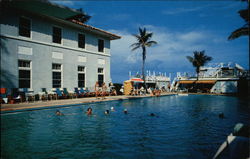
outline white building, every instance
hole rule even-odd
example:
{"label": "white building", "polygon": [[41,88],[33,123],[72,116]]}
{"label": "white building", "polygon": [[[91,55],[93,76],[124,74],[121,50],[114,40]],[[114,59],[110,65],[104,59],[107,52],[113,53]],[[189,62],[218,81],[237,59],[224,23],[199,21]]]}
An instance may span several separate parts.
{"label": "white building", "polygon": [[84,87],[92,90],[96,81],[109,83],[111,82],[110,67],[110,41],[121,38],[120,36],[111,33],[80,22],[88,17],[85,13],[62,6],[51,3],[49,1],[35,0],[33,1],[6,1],[2,2],[0,31],[1,41],[1,88],[7,88],[9,93],[12,88],[26,88],[35,93],[39,93],[43,87],[49,90],[56,88],[66,88],[73,91],[75,87]]}

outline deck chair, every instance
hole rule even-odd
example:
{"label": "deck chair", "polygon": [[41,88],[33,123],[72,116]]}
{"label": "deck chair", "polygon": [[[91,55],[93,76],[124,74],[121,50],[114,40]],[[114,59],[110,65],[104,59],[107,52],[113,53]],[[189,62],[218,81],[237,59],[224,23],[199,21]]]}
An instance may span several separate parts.
{"label": "deck chair", "polygon": [[28,88],[22,88],[22,93],[23,93],[25,97],[25,101],[35,101],[35,95],[28,90]]}
{"label": "deck chair", "polygon": [[74,91],[75,93],[78,98],[81,97],[81,94],[79,90],[77,89],[79,88],[74,88]]}
{"label": "deck chair", "polygon": [[41,93],[41,97],[40,98],[42,101],[49,100],[49,96],[47,91],[46,88],[41,88],[42,92]]}
{"label": "deck chair", "polygon": [[73,98],[74,94],[68,92],[67,88],[63,88],[63,94],[68,98],[74,99]]}
{"label": "deck chair", "polygon": [[56,88],[57,99],[65,99],[65,96],[64,96],[59,88]]}
{"label": "deck chair", "polygon": [[80,90],[81,95],[85,96],[85,97],[89,96],[89,93],[87,92],[81,87]]}
{"label": "deck chair", "polygon": [[23,102],[25,98],[25,94],[20,92],[19,92],[18,88],[13,88],[12,87],[11,92],[10,100],[14,102],[12,103],[16,103]]}

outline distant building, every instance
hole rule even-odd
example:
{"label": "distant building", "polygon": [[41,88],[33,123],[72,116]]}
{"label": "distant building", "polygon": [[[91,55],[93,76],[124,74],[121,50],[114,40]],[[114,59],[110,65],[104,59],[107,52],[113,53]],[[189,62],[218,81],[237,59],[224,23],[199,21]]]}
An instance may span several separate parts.
{"label": "distant building", "polygon": [[200,68],[200,71],[198,81],[197,79],[197,75],[193,73],[182,73],[178,72],[176,77],[172,83],[171,89],[172,91],[189,92],[194,92],[215,93],[237,93],[238,91],[238,84],[240,77],[245,76],[247,76],[247,71],[242,67],[238,64],[234,63],[223,63],[215,64],[211,63],[206,66]]}
{"label": "distant building", "polygon": [[[170,83],[170,77],[167,77],[165,72],[165,74],[164,74],[160,72],[157,73],[153,71],[152,74],[150,71],[146,71],[145,79],[147,87],[154,88],[165,89],[163,90],[169,91]],[[140,75],[137,73],[136,75],[132,75],[130,71],[129,74],[129,80],[135,83],[135,87],[138,87],[140,83],[141,86],[143,82],[142,78],[143,79],[142,75]]]}
{"label": "distant building", "polygon": [[0,27],[1,45],[1,88],[6,88],[9,90],[13,88],[27,88],[35,93],[39,93],[43,87],[49,90],[56,88],[66,88],[73,91],[75,87],[84,87],[93,90],[96,81],[109,83],[111,82],[110,67],[110,41],[121,38],[121,37],[103,30],[87,25],[81,22],[84,18],[88,18],[85,13],[62,6],[51,3],[48,1],[32,0],[34,1],[1,1],[1,23]]}

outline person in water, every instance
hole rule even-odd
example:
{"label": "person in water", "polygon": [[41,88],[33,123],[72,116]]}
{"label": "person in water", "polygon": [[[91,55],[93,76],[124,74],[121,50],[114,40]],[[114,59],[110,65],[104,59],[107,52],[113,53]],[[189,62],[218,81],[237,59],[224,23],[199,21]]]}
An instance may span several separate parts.
{"label": "person in water", "polygon": [[128,113],[126,108],[125,110],[124,108],[124,114],[127,114]]}
{"label": "person in water", "polygon": [[92,115],[92,108],[90,106],[87,110],[86,114],[88,115]]}
{"label": "person in water", "polygon": [[109,114],[109,110],[107,110],[104,112],[107,116]]}
{"label": "person in water", "polygon": [[58,109],[56,112],[57,117],[58,116],[63,116],[65,114],[61,113]]}
{"label": "person in water", "polygon": [[111,107],[111,111],[115,111],[114,107]]}
{"label": "person in water", "polygon": [[155,114],[154,113],[150,113],[150,116],[155,116]]}
{"label": "person in water", "polygon": [[219,115],[219,119],[220,117],[221,119],[225,118],[224,113],[220,113]]}

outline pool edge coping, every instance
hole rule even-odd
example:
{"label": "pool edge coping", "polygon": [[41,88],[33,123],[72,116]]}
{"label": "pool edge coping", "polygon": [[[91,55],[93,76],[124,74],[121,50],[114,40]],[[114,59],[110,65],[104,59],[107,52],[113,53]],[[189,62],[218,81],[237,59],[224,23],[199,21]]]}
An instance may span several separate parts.
{"label": "pool edge coping", "polygon": [[[2,110],[0,111],[0,115],[7,114],[15,113],[17,112],[34,111],[47,109],[60,108],[72,106],[87,105],[85,104],[96,103],[109,102],[113,101],[126,100],[131,100],[144,98],[157,97],[155,96],[122,96],[121,98],[113,99],[112,98],[110,99],[106,98],[106,100],[98,100],[94,101],[92,100],[84,102],[79,103],[65,104],[52,104],[49,106],[41,106],[30,108],[31,107],[17,108],[13,108],[13,110]],[[164,96],[168,96],[177,95],[177,93],[173,93],[169,94],[164,94],[160,95],[160,97]],[[11,109],[10,107],[9,109]]]}

